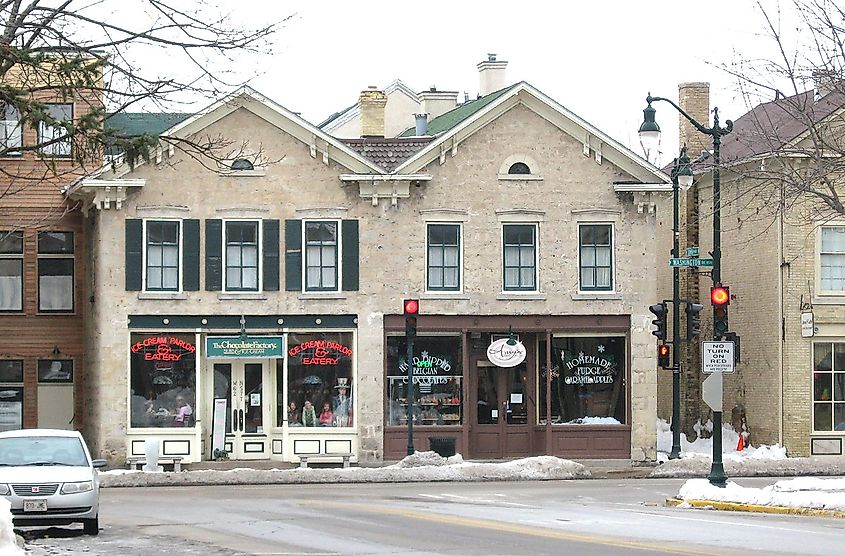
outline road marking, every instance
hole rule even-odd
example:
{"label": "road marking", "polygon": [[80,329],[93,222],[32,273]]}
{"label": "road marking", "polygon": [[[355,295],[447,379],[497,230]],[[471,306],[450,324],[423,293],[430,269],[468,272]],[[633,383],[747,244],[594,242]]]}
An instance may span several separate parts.
{"label": "road marking", "polygon": [[762,529],[771,529],[779,531],[787,530],[800,533],[810,533],[815,534],[819,532],[811,529],[805,529],[777,526],[765,525],[753,523],[721,520],[715,519],[700,518],[680,516],[658,513],[653,513],[629,510],[621,510],[629,513],[633,513],[645,516],[678,520],[727,525],[746,527],[754,527]]}
{"label": "road marking", "polygon": [[341,508],[396,517],[402,517],[445,524],[511,533],[521,535],[572,541],[581,543],[639,550],[645,550],[668,554],[676,554],[700,556],[716,554],[712,547],[698,549],[678,547],[668,547],[663,544],[639,541],[605,538],[587,535],[484,519],[432,513],[387,506],[380,508],[365,504],[322,500],[300,500],[297,504],[316,507]]}

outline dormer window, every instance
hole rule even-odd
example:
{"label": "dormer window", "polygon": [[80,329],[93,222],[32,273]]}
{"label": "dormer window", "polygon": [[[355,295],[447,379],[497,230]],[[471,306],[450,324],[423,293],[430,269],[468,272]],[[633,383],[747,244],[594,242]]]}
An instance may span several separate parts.
{"label": "dormer window", "polygon": [[528,165],[523,162],[517,162],[512,164],[508,170],[508,175],[530,175],[531,171]]}
{"label": "dormer window", "polygon": [[231,167],[231,171],[251,171],[255,169],[253,164],[250,160],[243,158],[238,158],[232,162]]}

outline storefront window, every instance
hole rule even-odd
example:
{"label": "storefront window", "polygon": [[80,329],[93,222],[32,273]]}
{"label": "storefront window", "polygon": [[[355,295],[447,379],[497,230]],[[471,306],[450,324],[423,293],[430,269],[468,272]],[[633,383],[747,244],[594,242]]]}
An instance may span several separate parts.
{"label": "storefront window", "polygon": [[172,334],[166,335],[132,334],[130,344],[131,364],[130,387],[130,423],[132,427],[192,427],[195,423],[194,411],[196,398],[196,353],[195,336],[191,334]]}
{"label": "storefront window", "polygon": [[[413,377],[414,423],[424,425],[460,425],[463,419],[462,402],[462,388],[461,341],[459,336],[419,336],[414,343],[414,360]],[[406,342],[405,337],[392,336],[387,338],[387,355],[388,405],[386,419],[387,425],[407,425],[408,390],[407,385]]]}
{"label": "storefront window", "polygon": [[845,431],[845,343],[813,343],[814,359],[813,384],[813,417],[814,431]]}
{"label": "storefront window", "polygon": [[[552,339],[551,398],[551,424],[624,424],[627,394],[624,383],[625,373],[625,337],[569,337]],[[539,424],[546,424],[547,417],[546,386],[546,341],[540,341],[538,357],[540,365],[538,390],[539,394]]]}
{"label": "storefront window", "polygon": [[[288,389],[287,416],[288,426],[352,427],[354,423],[354,399],[352,366],[353,354],[351,333],[293,334],[288,335]],[[283,397],[278,391],[278,400]]]}

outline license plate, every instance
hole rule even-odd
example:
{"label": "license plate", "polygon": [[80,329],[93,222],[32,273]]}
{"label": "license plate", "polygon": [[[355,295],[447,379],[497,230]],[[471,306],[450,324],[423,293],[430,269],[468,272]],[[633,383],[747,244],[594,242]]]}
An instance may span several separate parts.
{"label": "license plate", "polygon": [[34,500],[25,500],[23,506],[24,512],[43,512],[47,511],[47,499],[36,499]]}

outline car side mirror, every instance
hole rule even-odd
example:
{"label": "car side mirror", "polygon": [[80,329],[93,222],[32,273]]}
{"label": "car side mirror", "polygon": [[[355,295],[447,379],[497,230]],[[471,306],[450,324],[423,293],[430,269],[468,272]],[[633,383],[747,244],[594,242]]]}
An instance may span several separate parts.
{"label": "car side mirror", "polygon": [[92,462],[92,466],[95,468],[102,468],[107,466],[107,461],[104,459],[94,459]]}

